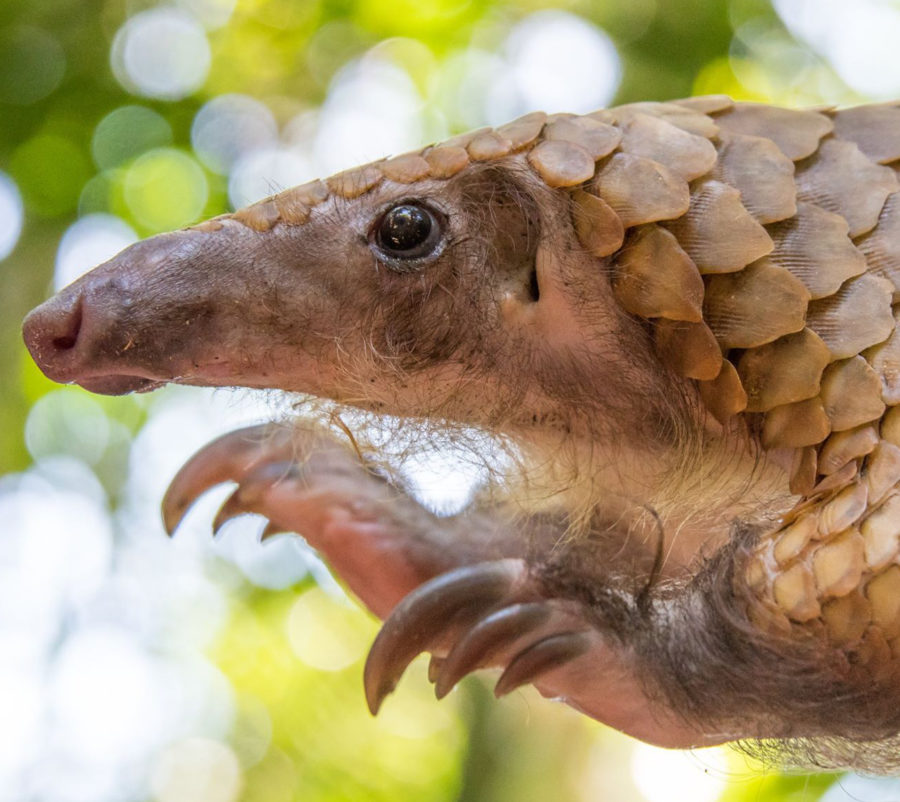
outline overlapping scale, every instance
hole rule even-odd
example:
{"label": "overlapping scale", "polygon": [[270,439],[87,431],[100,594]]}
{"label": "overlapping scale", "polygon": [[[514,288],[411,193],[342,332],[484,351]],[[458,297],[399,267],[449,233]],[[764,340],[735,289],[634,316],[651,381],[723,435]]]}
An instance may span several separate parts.
{"label": "overlapping scale", "polygon": [[531,149],[528,155],[528,160],[547,185],[554,188],[576,186],[593,177],[595,163],[591,155],[581,146],[565,140],[544,140]]}
{"label": "overlapping scale", "polygon": [[832,131],[833,125],[829,118],[819,112],[794,110],[759,104],[747,103],[737,103],[714,116],[716,123],[725,130],[741,134],[765,137],[773,141],[786,156],[794,161],[809,157],[817,150],[821,139]]}
{"label": "overlapping scale", "polygon": [[765,228],[758,223],[742,205],[739,191],[733,187],[716,180],[707,179],[693,186],[689,211],[682,217],[665,224],[675,235],[684,249],[692,258],[702,273],[724,273],[738,270],[773,251],[774,244]]}
{"label": "overlapping scale", "polygon": [[513,148],[511,141],[497,132],[488,130],[476,136],[465,146],[469,156],[473,161],[485,161],[500,158],[511,152]]}
{"label": "overlapping scale", "polygon": [[625,227],[614,209],[602,199],[590,193],[577,189],[572,192],[572,214],[574,226],[579,240],[588,252],[597,257],[604,257],[613,253],[621,247],[624,239]]}
{"label": "overlapping scale", "polygon": [[452,145],[441,145],[427,149],[424,156],[431,169],[431,175],[436,178],[445,179],[457,174],[469,164],[469,155],[464,147]]}
{"label": "overlapping scale", "polygon": [[867,268],[866,259],[848,237],[848,223],[839,215],[825,210],[813,204],[800,202],[797,206],[797,214],[790,219],[768,226],[768,231],[774,243],[774,249],[770,258],[774,263],[787,269],[803,282],[814,299],[828,296],[836,292],[847,279],[864,273]]}
{"label": "overlapping scale", "polygon": [[823,373],[820,395],[834,431],[848,430],[880,418],[886,409],[881,397],[881,381],[877,374],[861,356],[855,356],[829,365]]}
{"label": "overlapping scale", "polygon": [[821,443],[831,431],[831,424],[821,399],[816,397],[776,407],[768,412],[764,418],[761,439],[763,446],[767,448],[800,448]]}
{"label": "overlapping scale", "polygon": [[499,126],[496,130],[499,135],[509,141],[513,150],[519,150],[533,143],[541,133],[547,118],[546,112],[531,112],[509,123]]}
{"label": "overlapping scale", "polygon": [[706,115],[716,112],[721,112],[734,106],[734,102],[729,96],[722,94],[691,97],[672,101],[674,104],[688,108]]}
{"label": "overlapping scale", "polygon": [[884,277],[891,281],[894,287],[894,301],[900,300],[900,192],[896,192],[888,196],[876,227],[856,241],[856,247],[864,254],[871,272]]}
{"label": "overlapping scale", "polygon": [[651,159],[621,152],[614,154],[599,167],[593,183],[593,190],[614,209],[626,227],[676,218],[686,213],[690,205],[690,194],[687,182],[664,165]]}
{"label": "overlapping scale", "polygon": [[693,109],[683,104],[671,102],[658,102],[647,101],[628,104],[615,108],[616,119],[621,122],[636,114],[647,114],[661,119],[687,132],[710,139],[718,134],[719,128],[706,112]]}
{"label": "overlapping scale", "polygon": [[674,321],[662,318],[655,324],[654,339],[657,352],[663,362],[680,375],[689,378],[705,380],[715,379],[719,375],[723,362],[722,355],[715,337],[705,323]]}
{"label": "overlapping scale", "polygon": [[655,224],[634,228],[613,263],[612,284],[615,296],[626,311],[647,318],[664,318],[698,323],[703,320],[702,306],[704,291],[703,281],[695,265],[670,232]]}
{"label": "overlapping scale", "polygon": [[748,402],[747,394],[735,367],[730,361],[724,360],[719,373],[715,378],[698,382],[699,391],[705,406],[720,423],[726,423],[735,415],[745,410]]}
{"label": "overlapping scale", "polygon": [[900,332],[896,328],[900,311],[895,308],[894,313],[895,328],[888,339],[881,343],[866,350],[863,355],[874,370],[881,382],[881,398],[887,405],[894,405],[900,403]]}
{"label": "overlapping scale", "polygon": [[891,307],[892,287],[885,279],[866,274],[847,281],[834,295],[810,302],[807,314],[807,324],[827,345],[835,360],[853,356],[872,346],[887,340],[894,328],[894,319]]}
{"label": "overlapping scale", "polygon": [[841,215],[848,223],[850,237],[856,237],[870,230],[876,225],[888,196],[900,189],[896,175],[892,169],[872,163],[854,143],[832,138],[823,141],[814,158],[798,167],[796,178],[799,199],[817,204],[823,208]]}
{"label": "overlapping scale", "polygon": [[386,160],[380,164],[380,168],[385,178],[398,183],[412,183],[428,176],[431,169],[430,165],[419,153],[409,153]]}
{"label": "overlapping scale", "polygon": [[836,472],[852,461],[863,457],[872,452],[880,439],[875,424],[870,424],[854,428],[836,432],[830,435],[822,446],[818,456],[817,467],[818,472],[826,476]]}
{"label": "overlapping scale", "polygon": [[761,223],[771,223],[791,217],[796,213],[796,189],[794,181],[794,165],[770,139],[722,131],[719,137],[718,152],[719,158],[711,173],[712,177],[740,190],[742,205]]}
{"label": "overlapping scale", "polygon": [[854,142],[867,157],[877,163],[886,164],[900,160],[900,105],[893,103],[864,105],[854,108],[840,110],[833,113],[834,133],[837,138]]}
{"label": "overlapping scale", "polygon": [[563,141],[572,143],[581,147],[595,160],[599,159],[612,153],[622,140],[622,132],[616,127],[585,116],[557,120],[546,124],[543,130],[543,139],[550,141]]}
{"label": "overlapping scale", "polygon": [[622,123],[623,136],[619,147],[624,152],[651,159],[663,164],[686,180],[691,181],[708,173],[714,165],[717,157],[715,147],[704,137],[689,133],[663,119],[642,112],[626,116]]}
{"label": "overlapping scale", "polygon": [[707,278],[703,310],[705,319],[723,348],[750,348],[770,342],[781,336],[799,331],[804,328],[810,294],[802,282],[785,269],[774,264],[766,257],[749,265],[739,272],[711,276]]}
{"label": "overlapping scale", "polygon": [[747,410],[753,412],[765,412],[778,406],[808,399],[818,394],[824,369],[831,360],[831,354],[824,341],[807,327],[799,332],[782,337],[771,343],[743,352],[738,361],[737,370],[748,397]]}
{"label": "overlapping scale", "polygon": [[326,184],[334,194],[347,199],[353,199],[367,192],[382,180],[383,176],[379,167],[372,165],[367,165],[362,167],[355,168],[336,174],[327,179]]}

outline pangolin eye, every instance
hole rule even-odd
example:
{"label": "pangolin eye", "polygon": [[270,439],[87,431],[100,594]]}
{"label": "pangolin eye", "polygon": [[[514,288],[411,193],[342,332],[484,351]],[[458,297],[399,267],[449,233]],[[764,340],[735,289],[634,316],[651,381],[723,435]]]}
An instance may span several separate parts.
{"label": "pangolin eye", "polygon": [[417,260],[428,256],[435,252],[441,240],[441,226],[435,215],[425,206],[410,202],[405,202],[389,209],[382,217],[374,229],[374,243],[382,254],[391,262],[402,260]]}

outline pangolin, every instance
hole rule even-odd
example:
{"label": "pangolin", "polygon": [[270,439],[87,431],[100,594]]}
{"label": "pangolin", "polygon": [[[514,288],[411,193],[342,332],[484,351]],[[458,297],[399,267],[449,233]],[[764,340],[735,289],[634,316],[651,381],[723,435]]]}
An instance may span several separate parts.
{"label": "pangolin", "polygon": [[679,748],[753,739],[768,753],[820,766],[896,770],[900,725],[900,342],[893,304],[900,294],[900,104],[796,110],[709,97],[637,103],[583,115],[537,113],[287,190],[237,212],[136,244],[69,286],[28,315],[23,334],[35,361],[50,378],[108,395],[147,390],[166,382],[276,388],[401,421],[425,437],[468,430],[504,442],[502,466],[463,512],[440,517],[421,506],[354,431],[343,437],[309,423],[255,427],[226,435],[203,449],[177,474],[163,503],[170,532],[200,492],[229,479],[238,484],[214,524],[251,510],[269,518],[265,534],[289,530],[303,534],[366,605],[385,621],[364,668],[367,700],[374,713],[414,656],[427,651],[438,698],[478,667],[501,668],[497,695],[531,682],[544,694],[648,742]]}

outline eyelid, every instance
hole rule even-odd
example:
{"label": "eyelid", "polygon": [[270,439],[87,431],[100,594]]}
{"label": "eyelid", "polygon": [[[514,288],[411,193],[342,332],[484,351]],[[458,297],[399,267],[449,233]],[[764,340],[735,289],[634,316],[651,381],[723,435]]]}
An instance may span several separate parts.
{"label": "eyelid", "polygon": [[[397,199],[386,205],[372,221],[367,234],[368,244],[378,261],[396,272],[405,273],[412,273],[436,260],[444,251],[449,230],[447,215],[434,204],[418,198]],[[401,256],[392,254],[380,247],[377,241],[377,232],[385,216],[392,210],[402,206],[416,206],[425,210],[430,216],[433,222],[432,234],[436,239],[433,249],[420,256]]]}

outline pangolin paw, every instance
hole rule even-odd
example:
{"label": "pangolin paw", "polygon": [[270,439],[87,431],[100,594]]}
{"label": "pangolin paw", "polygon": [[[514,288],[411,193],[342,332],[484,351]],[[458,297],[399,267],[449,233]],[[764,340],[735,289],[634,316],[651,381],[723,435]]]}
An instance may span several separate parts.
{"label": "pangolin paw", "polygon": [[238,486],[220,508],[213,521],[213,529],[216,533],[232,518],[248,513],[255,513],[269,518],[261,538],[282,532],[295,531],[306,510],[299,511],[296,503],[320,490],[313,477],[343,478],[349,481],[360,476],[368,477],[367,469],[344,448],[326,435],[315,432],[298,433],[294,428],[273,424],[264,424],[233,431],[209,443],[199,451],[180,469],[167,490],[162,506],[165,528],[171,535],[195,500],[208,489],[228,481],[236,482]]}
{"label": "pangolin paw", "polygon": [[456,568],[425,583],[401,601],[386,620],[369,653],[364,674],[367,703],[375,714],[408,665],[420,652],[433,652],[429,673],[438,699],[446,695],[463,676],[481,667],[499,667],[504,669],[494,689],[498,697],[563,667],[590,650],[595,637],[575,602],[544,598],[539,582],[533,578],[524,560],[506,559]]}

